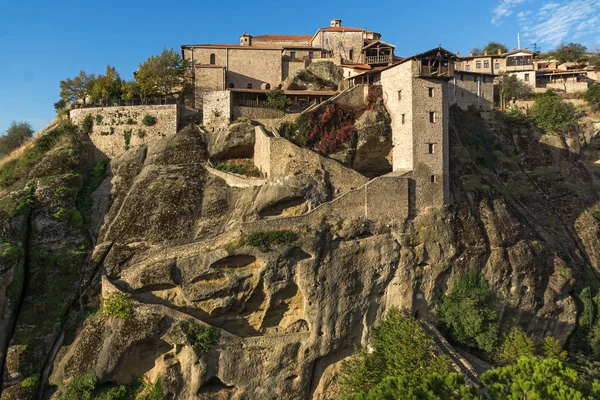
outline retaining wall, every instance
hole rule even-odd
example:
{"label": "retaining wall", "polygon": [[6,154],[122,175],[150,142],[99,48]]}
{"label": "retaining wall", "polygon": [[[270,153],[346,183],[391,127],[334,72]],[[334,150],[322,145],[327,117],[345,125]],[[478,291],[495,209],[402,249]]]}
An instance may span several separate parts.
{"label": "retaining wall", "polygon": [[[86,116],[90,115],[93,119],[93,129],[89,136],[97,149],[110,158],[120,155],[129,147],[155,141],[167,135],[171,135],[177,132],[179,116],[179,109],[177,105],[141,105],[137,106],[105,107],[76,109],[70,111],[70,119],[76,125],[81,126]],[[146,114],[157,118],[154,126],[146,126],[141,123]],[[125,142],[129,135],[129,145]]]}

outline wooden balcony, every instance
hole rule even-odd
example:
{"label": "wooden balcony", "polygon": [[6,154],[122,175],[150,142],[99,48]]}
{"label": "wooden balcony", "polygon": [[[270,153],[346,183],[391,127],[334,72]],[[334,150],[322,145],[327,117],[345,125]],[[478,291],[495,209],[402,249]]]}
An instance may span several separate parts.
{"label": "wooden balcony", "polygon": [[434,78],[439,76],[440,78],[445,77],[449,78],[454,76],[454,66],[450,63],[446,66],[426,66],[422,65],[419,75],[421,77],[430,77]]}
{"label": "wooden balcony", "polygon": [[380,55],[378,56],[365,56],[365,62],[370,65],[373,64],[387,64],[391,63],[392,59],[392,55]]}

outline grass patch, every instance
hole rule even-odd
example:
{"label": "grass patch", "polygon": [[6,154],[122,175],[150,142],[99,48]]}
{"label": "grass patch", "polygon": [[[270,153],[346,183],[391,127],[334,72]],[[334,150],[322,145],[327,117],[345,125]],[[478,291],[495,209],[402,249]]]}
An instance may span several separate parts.
{"label": "grass patch", "polygon": [[91,217],[93,204],[92,193],[99,187],[103,180],[106,168],[109,163],[109,158],[101,157],[96,159],[93,167],[90,173],[84,183],[76,201],[76,208],[82,217],[82,226],[87,229],[89,229],[91,225]]}
{"label": "grass patch", "polygon": [[68,221],[72,225],[78,228],[82,228],[84,224],[83,218],[80,212],[75,208],[60,208],[59,211],[53,214],[53,217],[57,219],[63,219]]}
{"label": "grass patch", "polygon": [[116,292],[111,294],[104,300],[103,305],[103,314],[116,318],[121,319],[126,319],[130,318],[133,312],[133,303],[129,297],[128,298],[124,293]]}
{"label": "grass patch", "polygon": [[156,124],[157,120],[157,118],[151,115],[147,114],[143,117],[142,122],[142,124],[145,126],[152,126]]}
{"label": "grass patch", "polygon": [[123,136],[124,134],[124,138],[125,148],[126,150],[129,149],[132,133],[132,129],[127,129],[129,130],[125,130]]}
{"label": "grass patch", "polygon": [[232,173],[243,175],[250,177],[260,177],[261,174],[257,167],[251,162],[236,163],[228,162],[220,162],[215,165],[215,169],[223,172]]}
{"label": "grass patch", "polygon": [[16,260],[24,256],[24,249],[20,246],[14,245],[8,242],[0,241],[0,260],[4,262],[10,262]]}
{"label": "grass patch", "polygon": [[242,244],[248,245],[257,248],[263,253],[269,251],[273,245],[282,245],[292,243],[298,239],[298,235],[292,231],[286,230],[273,230],[275,231],[255,232],[250,234],[244,239]]}
{"label": "grass patch", "polygon": [[197,353],[207,353],[212,347],[216,345],[220,337],[220,330],[213,327],[210,327],[199,324],[191,318],[185,320],[180,324],[188,340]]}
{"label": "grass patch", "polygon": [[40,377],[40,373],[35,373],[25,378],[21,383],[21,387],[26,388],[32,388],[36,386],[38,382]]}

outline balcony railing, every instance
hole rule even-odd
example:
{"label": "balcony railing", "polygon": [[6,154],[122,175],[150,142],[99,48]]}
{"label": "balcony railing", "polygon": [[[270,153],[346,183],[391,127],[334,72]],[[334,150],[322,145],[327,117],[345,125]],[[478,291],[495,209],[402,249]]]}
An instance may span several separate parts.
{"label": "balcony railing", "polygon": [[265,105],[265,101],[259,100],[251,100],[235,99],[234,101],[234,105],[236,106],[249,107],[264,107]]}
{"label": "balcony railing", "polygon": [[377,56],[366,56],[365,58],[366,64],[379,64],[390,63],[392,59],[390,55],[381,55]]}
{"label": "balcony railing", "polygon": [[445,76],[449,77],[454,76],[454,68],[451,66],[421,66],[420,76],[424,76],[437,77]]}

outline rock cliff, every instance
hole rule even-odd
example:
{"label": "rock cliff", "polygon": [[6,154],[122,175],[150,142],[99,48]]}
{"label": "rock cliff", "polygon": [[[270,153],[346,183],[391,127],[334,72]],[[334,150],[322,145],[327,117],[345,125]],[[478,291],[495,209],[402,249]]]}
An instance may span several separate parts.
{"label": "rock cliff", "polygon": [[[58,397],[61,385],[92,371],[99,389],[126,385],[143,376],[150,382],[160,381],[169,398],[327,399],[336,394],[334,377],[340,362],[365,340],[372,325],[392,306],[405,308],[418,317],[435,323],[434,301],[466,270],[480,270],[493,290],[494,302],[504,322],[515,322],[536,339],[552,334],[564,343],[574,329],[578,309],[572,293],[600,270],[599,223],[591,213],[599,206],[598,167],[599,131],[593,123],[572,137],[547,136],[529,124],[497,117],[484,122],[477,113],[451,109],[451,205],[444,209],[431,209],[401,223],[331,216],[315,219],[309,209],[336,198],[325,161],[315,171],[289,170],[290,179],[260,185],[232,186],[205,167],[210,156],[248,151],[254,138],[240,133],[231,149],[193,126],[146,146],[135,147],[111,161],[100,184],[89,186],[94,164],[89,140],[73,128],[54,136],[18,181],[4,183],[0,211],[4,252],[0,261],[0,281],[2,384],[1,399]],[[384,159],[390,150],[385,117],[365,113],[356,124],[359,142],[351,166],[361,165],[375,173],[380,169],[369,160]],[[220,339],[207,351],[200,351],[185,326],[190,322],[219,329]],[[132,317],[123,320],[103,313],[102,300],[123,292],[132,307]],[[296,227],[291,234],[277,230],[279,218],[295,215]],[[260,219],[274,229],[249,234],[244,227]],[[355,170],[337,165],[336,174],[355,175]],[[89,222],[81,205],[89,197]]]}

